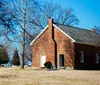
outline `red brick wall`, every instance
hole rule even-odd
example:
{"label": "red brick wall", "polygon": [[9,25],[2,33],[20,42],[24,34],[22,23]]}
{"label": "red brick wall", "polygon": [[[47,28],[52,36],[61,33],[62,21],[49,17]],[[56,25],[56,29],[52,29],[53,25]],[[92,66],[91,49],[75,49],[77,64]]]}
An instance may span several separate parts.
{"label": "red brick wall", "polygon": [[57,59],[58,63],[57,61],[58,65],[59,68],[59,54],[64,54],[64,61],[65,59],[64,64],[65,68],[68,67],[73,67],[74,63],[74,55],[73,48],[73,44],[69,38],[64,34],[62,32],[55,28],[54,33],[55,31],[55,37],[54,35],[55,39],[55,40],[57,44]]}
{"label": "red brick wall", "polygon": [[[46,55],[46,61],[51,61],[53,65],[54,64],[55,66],[55,58],[56,56],[57,65],[59,68],[59,61],[58,63],[59,59],[59,54],[64,54],[65,61],[64,62],[64,66],[67,67],[73,67],[74,63],[73,62],[74,60],[73,55],[74,57],[73,50],[73,44],[72,44],[70,39],[60,31],[58,29],[54,28],[53,27],[54,31],[53,29],[54,35],[53,33],[54,39],[51,39],[51,41],[50,41],[50,37],[48,36],[49,32],[48,28],[42,35],[41,35],[39,39],[38,38],[32,47],[32,54],[33,66],[38,67],[40,67],[40,59],[41,55]],[[56,44],[56,49],[55,47]]]}
{"label": "red brick wall", "polygon": [[[54,49],[55,45],[54,47],[54,41],[50,38],[52,36],[48,36],[49,32],[48,28],[40,37],[41,38],[37,39],[32,48],[32,58],[33,62],[32,62],[34,67],[35,66],[38,67],[36,66],[40,67],[40,57],[43,55],[47,56],[46,57],[46,61],[51,61],[53,65],[54,63],[55,65],[55,57],[54,59],[55,55],[55,47]],[[51,41],[49,40],[51,39]]]}
{"label": "red brick wall", "polygon": [[[100,69],[100,61],[99,59],[99,64],[96,64],[95,61],[95,53],[98,53],[100,57],[100,47],[96,47],[92,45],[89,45],[76,43],[74,44],[75,46],[75,68],[78,69]],[[80,51],[83,51],[84,53],[84,63],[80,63]]]}

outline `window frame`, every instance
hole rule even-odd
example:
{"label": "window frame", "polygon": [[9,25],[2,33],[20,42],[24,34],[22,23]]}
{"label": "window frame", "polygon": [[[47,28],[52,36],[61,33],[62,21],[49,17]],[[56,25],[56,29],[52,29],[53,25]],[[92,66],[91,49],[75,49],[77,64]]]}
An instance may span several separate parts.
{"label": "window frame", "polygon": [[99,57],[98,53],[95,53],[95,63],[98,64],[99,62]]}
{"label": "window frame", "polygon": [[84,63],[84,52],[82,51],[80,51],[80,63]]}
{"label": "window frame", "polygon": [[[59,67],[62,68],[65,66],[65,54],[60,54],[59,55]],[[63,55],[64,59],[64,66],[60,66],[60,59],[61,55]]]}

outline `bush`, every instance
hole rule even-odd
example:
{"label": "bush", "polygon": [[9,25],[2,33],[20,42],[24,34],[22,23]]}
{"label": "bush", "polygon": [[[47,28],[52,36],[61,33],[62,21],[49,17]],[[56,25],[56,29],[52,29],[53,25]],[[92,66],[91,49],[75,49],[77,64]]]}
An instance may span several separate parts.
{"label": "bush", "polygon": [[50,69],[52,68],[52,63],[49,61],[48,61],[44,63],[45,68]]}
{"label": "bush", "polygon": [[7,52],[5,48],[0,46],[0,64],[3,64],[8,63],[9,59]]}

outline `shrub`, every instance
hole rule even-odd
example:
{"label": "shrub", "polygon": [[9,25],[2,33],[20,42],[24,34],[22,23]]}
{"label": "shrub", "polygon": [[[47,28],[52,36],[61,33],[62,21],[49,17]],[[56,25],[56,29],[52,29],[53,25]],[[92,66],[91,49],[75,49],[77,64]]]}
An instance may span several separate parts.
{"label": "shrub", "polygon": [[0,46],[0,64],[3,64],[8,63],[9,59],[7,52],[5,48]]}
{"label": "shrub", "polygon": [[51,69],[52,67],[52,63],[49,61],[48,61],[44,63],[45,68]]}

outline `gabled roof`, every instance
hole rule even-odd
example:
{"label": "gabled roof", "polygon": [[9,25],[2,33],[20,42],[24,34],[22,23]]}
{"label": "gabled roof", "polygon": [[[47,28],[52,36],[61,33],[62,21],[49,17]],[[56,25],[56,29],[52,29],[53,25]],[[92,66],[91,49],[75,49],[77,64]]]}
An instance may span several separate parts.
{"label": "gabled roof", "polygon": [[[97,34],[89,30],[79,28],[70,26],[55,24],[52,25],[59,30],[72,40],[72,42],[80,43],[87,44],[91,45],[100,46],[100,36]],[[47,25],[44,30],[30,43],[30,45],[34,45],[32,44],[45,32],[48,27]]]}
{"label": "gabled roof", "polygon": [[[32,45],[33,45],[34,42],[46,31],[48,27],[48,24],[37,37],[36,35],[36,38],[32,40],[33,41],[29,44]],[[72,38],[66,33],[59,28],[54,24],[52,25],[59,30],[72,40],[72,42],[74,42],[76,41]]]}
{"label": "gabled roof", "polygon": [[59,28],[71,37],[75,40],[75,42],[87,44],[92,45],[100,46],[100,36],[96,33],[92,32],[92,31],[80,28],[69,26],[61,25],[57,25],[58,29]]}

